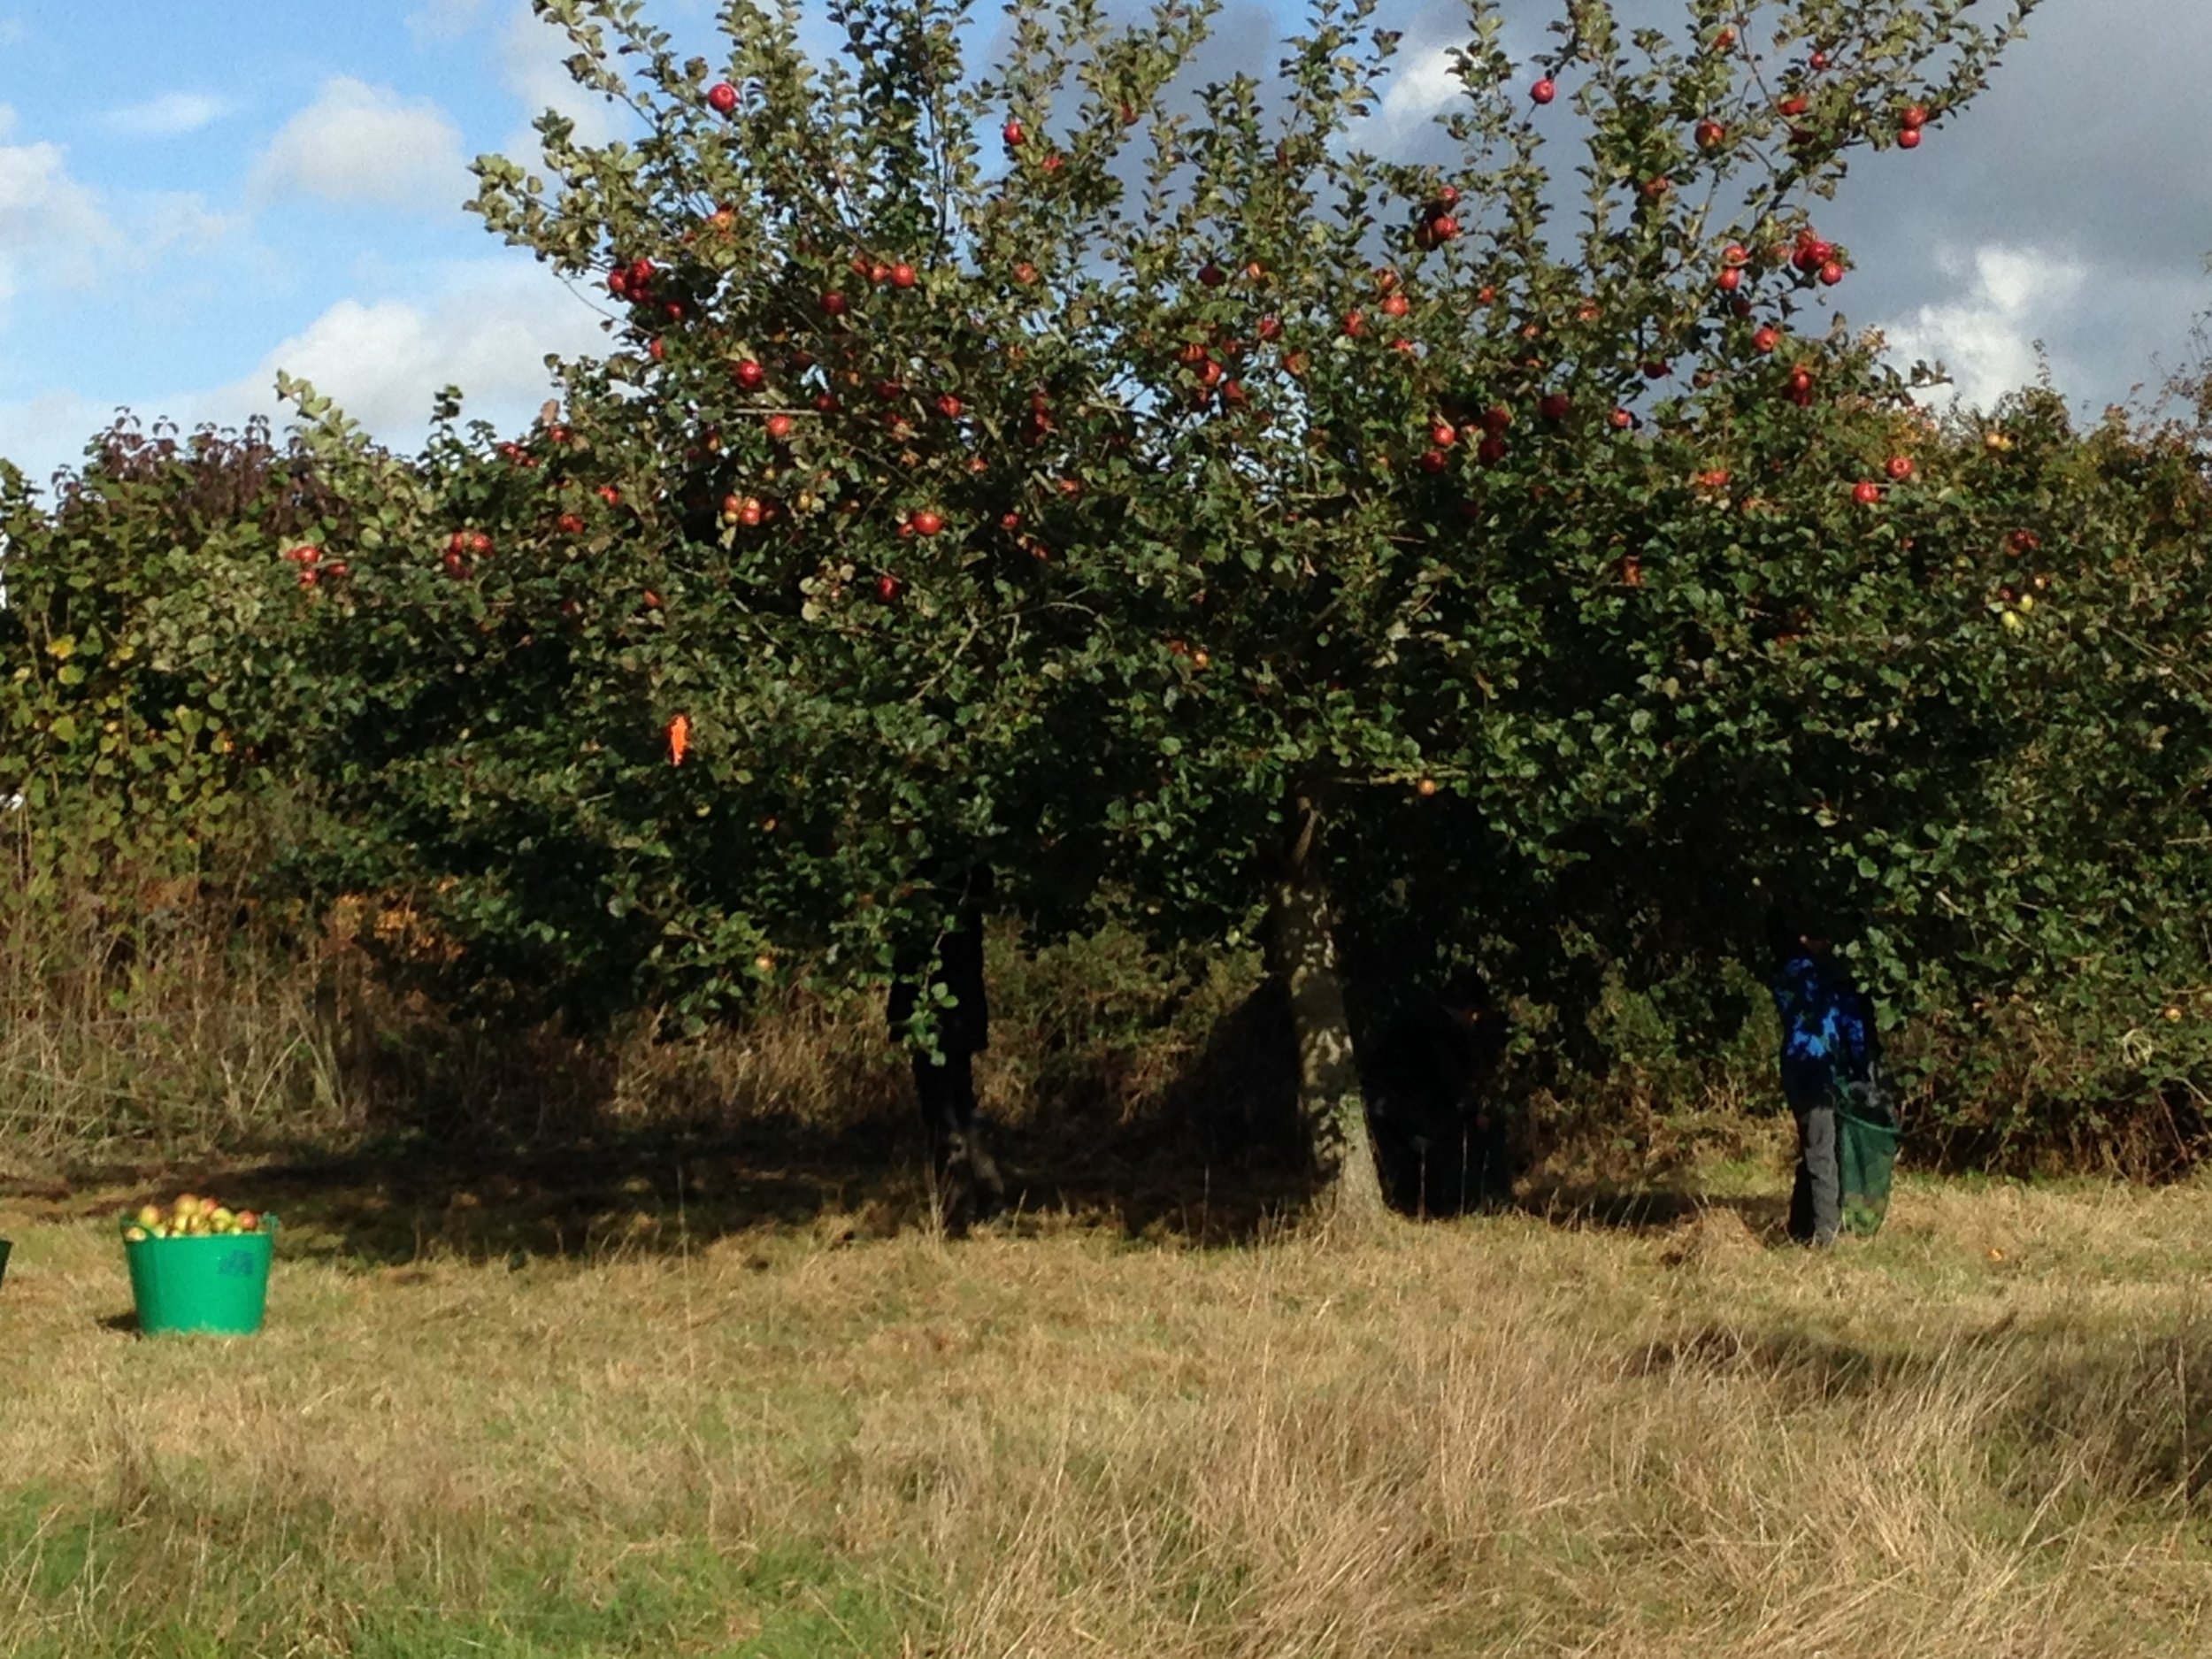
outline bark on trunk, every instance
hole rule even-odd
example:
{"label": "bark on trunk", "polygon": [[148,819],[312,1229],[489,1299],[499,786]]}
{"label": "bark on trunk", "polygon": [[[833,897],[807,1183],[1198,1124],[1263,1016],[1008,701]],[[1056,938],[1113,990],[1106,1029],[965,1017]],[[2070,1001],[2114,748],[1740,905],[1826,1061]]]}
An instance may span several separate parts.
{"label": "bark on trunk", "polygon": [[1300,1114],[1323,1184],[1317,1208],[1325,1222],[1362,1227],[1379,1224],[1387,1214],[1373,1150],[1339,975],[1326,887],[1302,856],[1297,856],[1277,890],[1271,943],[1273,972],[1287,991],[1296,1050]]}

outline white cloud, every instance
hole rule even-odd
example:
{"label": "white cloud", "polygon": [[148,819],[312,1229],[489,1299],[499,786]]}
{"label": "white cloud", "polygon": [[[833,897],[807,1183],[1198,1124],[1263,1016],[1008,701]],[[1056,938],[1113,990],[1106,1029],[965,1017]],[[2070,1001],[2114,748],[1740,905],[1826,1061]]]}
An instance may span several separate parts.
{"label": "white cloud", "polygon": [[57,389],[18,403],[0,403],[0,457],[16,465],[31,482],[43,488],[55,468],[80,458],[85,443],[113,418],[113,411],[74,392]]}
{"label": "white cloud", "polygon": [[536,134],[527,125],[549,107],[572,120],[578,142],[595,145],[607,142],[626,130],[623,117],[615,105],[600,94],[579,88],[565,65],[575,49],[562,28],[534,15],[526,2],[514,9],[501,39],[500,55],[504,81],[525,104],[526,124],[506,141],[504,151],[515,158],[534,157],[540,153]]}
{"label": "white cloud", "polygon": [[4,321],[9,299],[31,281],[86,286],[98,280],[103,263],[123,250],[123,238],[93,192],[69,176],[60,147],[44,142],[23,146],[0,146],[0,321]]}
{"label": "white cloud", "polygon": [[460,129],[431,99],[411,99],[349,77],[335,77],[326,83],[318,99],[280,130],[254,169],[252,188],[261,197],[303,193],[337,203],[373,203],[457,213],[473,191],[462,158]]}
{"label": "white cloud", "polygon": [[1985,409],[2006,393],[2034,381],[2040,368],[2036,343],[2065,323],[2068,307],[2087,278],[2080,264],[2033,249],[1985,245],[1974,250],[1970,266],[1954,251],[1939,261],[1946,276],[1968,285],[1962,297],[1921,307],[1909,319],[1893,320],[1883,327],[1893,357],[1902,365],[1919,358],[1942,364],[1951,373],[1956,396],[1972,407]]}
{"label": "white cloud", "polygon": [[1450,49],[1439,47],[1402,55],[1385,88],[1380,104],[1371,118],[1367,141],[1386,153],[1420,134],[1435,116],[1465,97],[1465,88],[1455,73]]}
{"label": "white cloud", "polygon": [[177,136],[200,129],[227,117],[234,107],[228,100],[204,93],[170,92],[149,101],[112,111],[106,119],[111,127],[134,135],[157,137]]}
{"label": "white cloud", "polygon": [[141,386],[104,402],[62,387],[0,406],[0,453],[42,485],[56,467],[77,461],[87,440],[113,419],[112,401],[124,401],[148,424],[165,417],[188,430],[206,422],[235,428],[254,414],[270,415],[281,426],[288,413],[275,399],[273,384],[280,368],[307,380],[380,440],[405,450],[426,434],[432,398],[446,384],[464,389],[465,418],[488,419],[502,431],[519,430],[554,389],[543,361],[549,353],[573,356],[608,349],[597,312],[533,262],[495,257],[448,267],[426,301],[342,299],[265,355],[249,375],[212,389],[165,393]]}
{"label": "white cloud", "polygon": [[421,435],[434,394],[448,383],[463,388],[470,414],[511,425],[542,402],[550,384],[542,359],[550,352],[570,355],[606,349],[596,311],[534,265],[492,259],[452,270],[443,292],[427,302],[344,299],[331,306],[304,329],[268,352],[251,376],[194,402],[201,412],[229,422],[273,404],[270,388],[279,369],[308,380],[376,435],[399,444]]}
{"label": "white cloud", "polygon": [[405,25],[419,48],[431,42],[454,40],[465,35],[474,24],[485,0],[426,0],[405,18]]}

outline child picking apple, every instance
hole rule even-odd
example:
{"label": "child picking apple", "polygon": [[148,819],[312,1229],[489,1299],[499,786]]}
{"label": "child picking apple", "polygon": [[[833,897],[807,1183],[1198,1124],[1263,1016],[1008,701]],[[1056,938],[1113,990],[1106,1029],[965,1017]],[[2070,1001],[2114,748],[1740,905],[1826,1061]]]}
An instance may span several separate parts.
{"label": "child picking apple", "polygon": [[[910,944],[897,955],[887,1013],[893,1039],[909,1046],[934,1189],[941,1196],[947,1225],[955,1232],[995,1210],[1003,1202],[1003,1185],[978,1121],[972,1056],[987,1048],[987,1008],[984,981],[982,906],[994,891],[991,870],[980,864],[954,872],[933,889],[945,909],[935,937]],[[934,1051],[917,1042],[912,1023],[926,987],[932,995]]]}
{"label": "child picking apple", "polygon": [[1790,906],[1778,904],[1768,915],[1768,934],[1774,965],[1769,981],[1781,1025],[1780,1078],[1784,1094],[1797,1123],[1798,1155],[1788,1224],[1791,1238],[1819,1248],[1833,1245],[1842,1225],[1842,1186],[1839,1144],[1839,1106],[1848,1085],[1869,1075],[1872,1060],[1866,1002],[1831,958],[1831,945],[1822,928]]}

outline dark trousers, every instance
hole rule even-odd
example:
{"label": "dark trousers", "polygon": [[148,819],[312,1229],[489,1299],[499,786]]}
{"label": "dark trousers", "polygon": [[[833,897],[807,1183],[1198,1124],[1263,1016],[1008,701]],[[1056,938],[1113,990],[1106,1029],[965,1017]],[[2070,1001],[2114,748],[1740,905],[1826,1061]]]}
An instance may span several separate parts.
{"label": "dark trousers", "polygon": [[1789,1235],[1797,1241],[1823,1247],[1834,1244],[1841,1225],[1841,1194],[1838,1138],[1838,1114],[1832,1100],[1825,1098],[1814,1102],[1791,1102],[1798,1134],[1798,1157],[1788,1223]]}
{"label": "dark trousers", "polygon": [[979,1129],[972,1054],[948,1051],[941,1062],[918,1051],[912,1060],[917,1094],[927,1143],[931,1171],[948,1218],[957,1223],[987,1215],[1003,1200],[1002,1181]]}

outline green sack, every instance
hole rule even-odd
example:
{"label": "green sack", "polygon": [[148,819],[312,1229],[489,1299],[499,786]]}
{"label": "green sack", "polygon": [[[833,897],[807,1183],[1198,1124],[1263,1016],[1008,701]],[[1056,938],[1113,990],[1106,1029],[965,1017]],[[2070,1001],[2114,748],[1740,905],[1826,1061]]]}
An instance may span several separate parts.
{"label": "green sack", "polygon": [[1876,1081],[1847,1085],[1838,1104],[1838,1142],[1843,1228],[1854,1233],[1869,1237],[1878,1230],[1886,1211],[1901,1130],[1886,1090]]}

